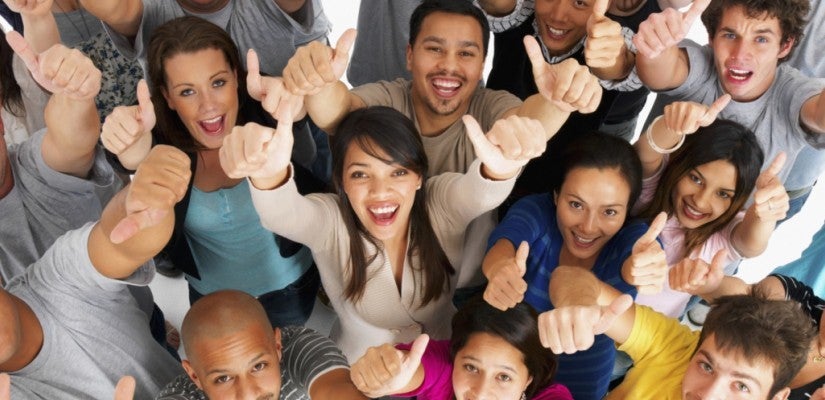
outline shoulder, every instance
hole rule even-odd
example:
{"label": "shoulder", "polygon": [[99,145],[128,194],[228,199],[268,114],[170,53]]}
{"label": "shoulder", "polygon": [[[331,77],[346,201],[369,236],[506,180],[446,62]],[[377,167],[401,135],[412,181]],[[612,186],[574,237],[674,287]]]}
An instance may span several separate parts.
{"label": "shoulder", "polygon": [[161,392],[156,396],[155,400],[207,400],[205,393],[196,386],[186,374],[181,374],[163,388]]}

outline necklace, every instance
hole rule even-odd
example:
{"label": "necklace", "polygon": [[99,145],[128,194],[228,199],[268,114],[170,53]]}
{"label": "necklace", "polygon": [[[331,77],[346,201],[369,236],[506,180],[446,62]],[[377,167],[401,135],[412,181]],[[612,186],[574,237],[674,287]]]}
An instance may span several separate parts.
{"label": "necklace", "polygon": [[814,363],[818,363],[825,362],[825,356],[822,355],[820,344],[818,340],[816,344],[817,354],[813,355],[812,360]]}
{"label": "necklace", "polygon": [[[83,40],[88,40],[91,36],[91,32],[87,23],[87,22],[82,8],[79,3],[76,10],[67,11],[61,4],[60,1],[55,0],[54,3],[66,17],[74,28],[75,30],[82,39]],[[79,14],[86,33],[84,36],[78,25],[74,21],[69,14],[69,12],[77,11]]]}

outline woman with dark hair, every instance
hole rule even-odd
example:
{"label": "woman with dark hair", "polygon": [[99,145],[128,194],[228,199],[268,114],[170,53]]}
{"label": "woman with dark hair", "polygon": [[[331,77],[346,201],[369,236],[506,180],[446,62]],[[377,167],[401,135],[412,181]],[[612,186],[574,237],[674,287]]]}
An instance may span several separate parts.
{"label": "woman with dark hair", "polygon": [[[560,265],[577,266],[588,270],[623,293],[635,295],[637,291],[657,291],[667,275],[664,253],[656,238],[665,219],[663,214],[649,227],[639,220],[626,224],[627,216],[641,189],[642,170],[638,157],[630,144],[614,136],[593,132],[576,137],[561,153],[554,176],[549,177],[552,192],[524,197],[514,204],[490,236],[482,269],[489,282],[483,298],[495,307],[503,310],[525,301],[540,312],[553,309],[548,292],[551,273]],[[576,399],[601,399],[607,391],[615,356],[613,341],[601,334],[589,350],[571,355],[564,354],[559,357],[558,381],[568,387]]]}
{"label": "woman with dark hair", "polygon": [[[423,332],[441,340],[450,336],[449,318],[456,311],[451,302],[458,273],[454,269],[463,253],[463,238],[466,227],[475,217],[498,206],[509,193],[519,169],[536,153],[516,161],[506,159],[498,147],[491,144],[471,116],[463,117],[478,157],[466,174],[448,173],[427,179],[427,161],[422,142],[413,123],[401,113],[388,107],[370,107],[350,113],[342,122],[333,141],[333,178],[336,194],[315,194],[302,197],[295,189],[287,156],[291,142],[289,133],[249,125],[232,133],[221,151],[221,163],[230,176],[249,176],[252,184],[252,197],[263,224],[271,230],[308,246],[316,259],[324,288],[339,318],[339,327],[333,329],[332,337],[350,360],[357,360],[370,345],[411,341]],[[493,129],[539,138],[543,131],[537,121],[521,118],[504,120]]]}
{"label": "woman with dark hair", "polygon": [[424,334],[413,343],[396,345],[386,344],[368,349],[367,354],[352,365],[351,376],[356,387],[370,397],[392,396],[397,397],[417,397],[422,399],[437,400],[492,398],[504,400],[569,400],[573,398],[567,388],[553,381],[557,367],[556,356],[541,344],[535,310],[526,303],[519,303],[515,307],[502,311],[490,306],[479,296],[468,301],[452,318],[452,335],[450,340],[431,340]]}
{"label": "woman with dark hair", "polygon": [[[778,220],[782,219],[789,207],[789,200],[782,184],[775,176],[783,166],[784,158],[781,154],[761,176],[759,170],[764,158],[761,148],[753,132],[736,122],[716,119],[716,115],[723,109],[729,100],[729,96],[724,96],[709,107],[695,102],[675,102],[665,107],[664,115],[655,121],[635,145],[642,162],[644,176],[642,193],[636,208],[645,219],[662,212],[670,215],[661,237],[666,252],[668,265],[673,266],[685,258],[700,258],[709,264],[718,250],[727,249],[727,256],[724,265],[730,265],[745,257],[755,257],[763,252]],[[688,294],[675,291],[665,284],[664,290],[656,294],[640,294],[635,301],[677,319],[682,316],[690,298]],[[755,200],[744,212],[743,209],[753,191]]]}
{"label": "woman with dark hair", "polygon": [[[150,85],[138,84],[138,106],[117,107],[103,125],[102,140],[107,149],[115,153],[125,168],[132,169],[144,159],[153,143],[173,145],[190,155],[193,178],[183,200],[175,206],[176,218],[175,231],[164,250],[174,265],[185,273],[189,286],[189,300],[193,302],[204,295],[222,289],[242,290],[258,298],[267,311],[273,326],[302,325],[311,314],[320,281],[309,250],[298,244],[275,235],[263,228],[253,207],[246,180],[228,177],[220,167],[218,152],[225,137],[234,126],[253,121],[274,127],[275,121],[253,97],[261,98],[261,91],[247,93],[247,77],[234,42],[223,29],[198,17],[182,17],[168,22],[156,29],[149,44],[147,61]],[[315,182],[307,171],[298,165],[295,177],[302,189],[320,190],[323,185]],[[266,86],[276,81],[251,74],[253,82]],[[257,58],[249,66],[257,71]]]}

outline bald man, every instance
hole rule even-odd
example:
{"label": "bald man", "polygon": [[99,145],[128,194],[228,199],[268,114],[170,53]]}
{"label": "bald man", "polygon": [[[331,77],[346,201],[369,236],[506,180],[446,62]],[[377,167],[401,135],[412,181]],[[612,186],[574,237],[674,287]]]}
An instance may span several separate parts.
{"label": "bald man", "polygon": [[181,331],[187,358],[182,363],[186,372],[167,385],[157,398],[161,400],[250,399],[282,399],[287,400],[310,399],[367,399],[350,381],[348,361],[330,339],[304,327],[272,328],[263,307],[255,298],[241,291],[224,290],[212,293],[196,301],[185,316]]}

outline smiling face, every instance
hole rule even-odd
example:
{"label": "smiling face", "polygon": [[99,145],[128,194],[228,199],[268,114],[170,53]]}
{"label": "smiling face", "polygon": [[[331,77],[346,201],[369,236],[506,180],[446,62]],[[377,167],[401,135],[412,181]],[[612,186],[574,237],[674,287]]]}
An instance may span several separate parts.
{"label": "smiling face", "polygon": [[755,100],[765,93],[774,81],[778,62],[791,51],[793,40],[782,43],[782,33],[779,21],[776,17],[768,17],[754,18],[748,17],[742,5],[723,10],[721,20],[714,36],[709,39],[714,53],[714,61],[723,90],[730,94],[735,101],[744,102]]}
{"label": "smiling face", "polygon": [[688,229],[694,229],[716,220],[730,208],[735,193],[736,181],[736,169],[728,160],[717,160],[699,166],[689,171],[677,182],[672,194],[672,202],[676,216],[681,224]]}
{"label": "smiling face", "polygon": [[[375,238],[382,241],[388,241],[394,239],[406,238],[410,217],[410,211],[414,203],[416,192],[422,184],[422,177],[397,163],[388,164],[364,151],[354,140],[348,147],[344,160],[342,181],[344,191],[351,206],[364,228]],[[382,150],[376,149],[379,157],[388,159]]]}
{"label": "smiling face", "polygon": [[602,248],[621,228],[625,221],[630,193],[630,186],[617,169],[611,168],[603,169],[578,167],[569,171],[559,191],[555,196],[557,211],[557,224],[563,238],[564,244],[563,250],[584,265],[592,265]]}
{"label": "smiling face", "polygon": [[273,400],[278,398],[281,385],[280,363],[281,353],[281,339],[279,330],[266,332],[271,327],[258,323],[250,323],[231,334],[215,337],[211,337],[207,334],[199,336],[190,347],[193,351],[189,360],[183,360],[183,366],[192,381],[207,394],[208,398],[217,399],[262,399]]}
{"label": "smiling face", "polygon": [[786,388],[769,398],[768,395],[773,384],[775,366],[758,360],[749,360],[732,350],[723,351],[716,346],[714,336],[710,335],[705,339],[700,347],[691,359],[682,382],[682,399],[687,400],[712,399],[746,399],[761,400],[765,399],[778,400],[786,398],[790,390]]}
{"label": "smiling face", "polygon": [[179,53],[164,61],[164,68],[166,79],[166,85],[163,89],[163,94],[170,109],[175,110],[186,128],[196,141],[207,148],[216,149],[222,146],[223,138],[235,126],[239,107],[237,74],[230,66],[223,53],[219,49],[210,48],[188,53]]}
{"label": "smiling face", "polygon": [[468,340],[464,347],[457,352],[453,364],[452,380],[454,393],[457,400],[495,399],[503,400],[518,400],[532,380],[524,361],[523,354],[516,348],[500,337],[485,333],[474,333]]}
{"label": "smiling face", "polygon": [[482,77],[484,64],[483,41],[482,29],[478,21],[469,16],[439,12],[435,12],[425,17],[416,40],[407,50],[407,68],[411,71],[413,84],[412,89],[413,100],[418,118],[427,118],[431,116],[447,116],[457,119],[467,111],[469,102]]}
{"label": "smiling face", "polygon": [[594,0],[536,0],[535,7],[536,24],[543,42],[550,54],[556,56],[568,53],[587,33],[586,28],[587,21],[591,14]]}

